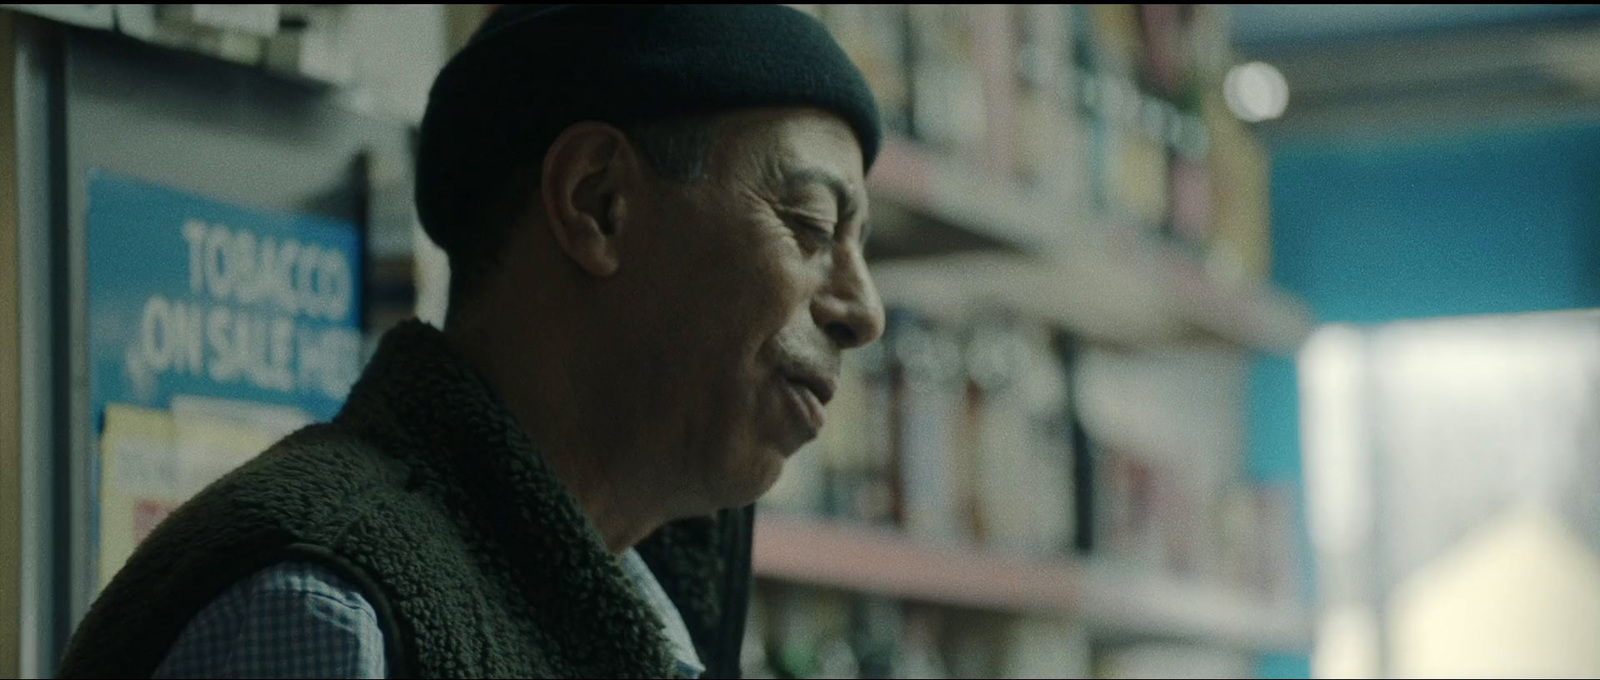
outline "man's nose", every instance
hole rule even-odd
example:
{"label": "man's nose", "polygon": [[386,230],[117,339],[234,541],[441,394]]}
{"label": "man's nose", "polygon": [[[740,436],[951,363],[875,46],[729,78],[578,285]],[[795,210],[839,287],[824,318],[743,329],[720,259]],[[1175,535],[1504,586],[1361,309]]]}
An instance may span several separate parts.
{"label": "man's nose", "polygon": [[840,349],[851,349],[871,344],[881,338],[885,329],[885,311],[878,291],[869,272],[861,249],[852,247],[837,249],[830,279],[824,290],[813,299],[813,317]]}

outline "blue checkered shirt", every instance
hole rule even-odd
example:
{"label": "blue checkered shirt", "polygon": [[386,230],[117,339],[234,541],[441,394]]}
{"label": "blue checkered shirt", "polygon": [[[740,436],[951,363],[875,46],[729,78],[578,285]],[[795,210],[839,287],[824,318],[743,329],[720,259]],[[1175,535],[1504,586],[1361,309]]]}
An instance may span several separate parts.
{"label": "blue checkered shirt", "polygon": [[[202,610],[188,624],[153,675],[157,678],[386,678],[385,641],[372,606],[353,585],[325,567],[311,562],[284,562],[265,569],[237,583]],[[705,673],[680,614],[638,554],[631,550],[625,554],[621,565],[640,593],[661,618],[682,676],[696,679]]]}

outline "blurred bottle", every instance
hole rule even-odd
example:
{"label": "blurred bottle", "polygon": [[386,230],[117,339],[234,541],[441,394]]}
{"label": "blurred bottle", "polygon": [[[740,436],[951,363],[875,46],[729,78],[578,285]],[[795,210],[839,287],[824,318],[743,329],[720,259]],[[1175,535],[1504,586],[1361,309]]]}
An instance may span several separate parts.
{"label": "blurred bottle", "polygon": [[927,321],[909,315],[899,316],[893,352],[901,372],[898,394],[898,441],[902,526],[913,537],[947,542],[969,538],[960,521],[959,494],[959,457],[955,450],[966,397],[965,374],[957,341],[949,333]]}
{"label": "blurred bottle", "polygon": [[982,678],[997,677],[1001,674],[1005,640],[1005,623],[1010,616],[997,613],[959,610],[945,610],[943,614],[943,627],[940,646],[944,653],[948,675],[955,678]]}
{"label": "blurred bottle", "polygon": [[970,5],[968,15],[973,24],[975,66],[981,78],[985,128],[982,151],[981,168],[995,177],[1013,181],[1016,177],[1019,149],[1017,111],[1016,55],[1018,38],[1013,15],[1015,6],[1002,4]]}
{"label": "blurred bottle", "polygon": [[1299,596],[1298,580],[1300,561],[1296,525],[1295,490],[1289,482],[1257,486],[1254,528],[1259,541],[1255,551],[1258,562],[1256,578],[1260,586],[1260,594],[1268,601],[1278,603],[1295,603]]}
{"label": "blurred bottle", "polygon": [[1098,459],[1097,533],[1096,550],[1098,556],[1114,562],[1119,568],[1154,576],[1164,571],[1166,550],[1156,515],[1160,482],[1155,471],[1142,457],[1130,454],[1118,446],[1101,443]]}
{"label": "blurred bottle", "polygon": [[860,665],[849,642],[842,637],[830,637],[824,640],[819,650],[819,660],[816,678],[851,679],[860,677]]}
{"label": "blurred bottle", "polygon": [[827,471],[828,447],[824,441],[815,440],[803,447],[786,461],[779,479],[759,500],[762,511],[771,511],[781,515],[801,517],[816,517],[824,512],[827,489]]}
{"label": "blurred bottle", "polygon": [[893,340],[887,336],[881,341],[846,354],[841,368],[840,383],[829,409],[830,422],[820,435],[824,456],[822,514],[836,520],[888,525],[894,523],[894,450],[895,442],[893,369],[887,346]]}
{"label": "blurred bottle", "polygon": [[812,615],[815,619],[818,633],[816,653],[816,666],[812,677],[823,678],[855,678],[860,676],[860,665],[851,642],[852,622],[849,596],[841,592],[812,590],[807,601]]}
{"label": "blurred bottle", "polygon": [[982,464],[980,446],[984,405],[981,390],[967,360],[962,336],[953,328],[949,337],[955,348],[956,376],[952,377],[948,389],[952,397],[959,400],[957,418],[952,425],[946,453],[949,482],[946,501],[953,516],[956,535],[977,544],[985,543],[987,531],[984,502],[978,471]]}
{"label": "blurred bottle", "polygon": [[770,635],[766,658],[777,678],[809,678],[815,676],[818,665],[818,650],[822,637],[818,620],[810,609],[809,595],[794,587],[785,586],[773,588],[767,604],[769,608]]}
{"label": "blurred bottle", "polygon": [[1203,128],[1205,123],[1200,114],[1205,90],[1201,81],[1200,49],[1197,44],[1208,39],[1197,34],[1196,17],[1201,10],[1185,5],[1141,5],[1140,14],[1146,49],[1146,81],[1157,96],[1173,105],[1162,125],[1162,137],[1169,153],[1170,232],[1178,241],[1202,253],[1212,236],[1212,192],[1211,171],[1206,162],[1206,149],[1195,137],[1194,128]]}
{"label": "blurred bottle", "polygon": [[1083,627],[1070,621],[1053,617],[1035,616],[1017,616],[1005,628],[1004,654],[997,676],[1013,678],[1092,678],[1093,662],[1089,636]]}
{"label": "blurred bottle", "polygon": [[1151,94],[1141,84],[1141,75],[1147,70],[1139,10],[1133,5],[1092,5],[1080,13],[1086,24],[1078,35],[1084,41],[1076,59],[1084,69],[1079,88],[1084,107],[1091,117],[1091,200],[1099,211],[1146,234],[1166,229],[1171,202],[1170,163],[1167,141],[1178,116],[1173,104]]}
{"label": "blurred bottle", "polygon": [[930,608],[916,607],[907,612],[904,640],[894,677],[899,678],[925,680],[936,680],[951,677],[939,650],[940,624],[937,612]]}
{"label": "blurred bottle", "polygon": [[1062,74],[1068,67],[1065,49],[1068,45],[1064,12],[1058,6],[1036,5],[1012,5],[1007,7],[1016,37],[1014,78],[1016,126],[1014,146],[1017,150],[1015,175],[1026,188],[1052,193],[1047,187],[1070,140],[1066,139],[1069,112],[1063,108],[1061,88],[1066,81]]}
{"label": "blurred bottle", "polygon": [[1214,561],[1207,575],[1210,582],[1244,592],[1256,593],[1261,586],[1252,567],[1258,547],[1257,540],[1255,495],[1249,484],[1241,480],[1234,480],[1213,502],[1214,517],[1212,538],[1209,542],[1214,552]]}
{"label": "blurred bottle", "polygon": [[1110,205],[1114,216],[1128,220],[1149,233],[1162,228],[1167,222],[1170,206],[1169,156],[1161,138],[1153,138],[1151,134],[1159,134],[1164,116],[1161,104],[1142,98],[1138,103],[1139,114],[1135,122],[1127,127],[1111,127],[1107,141],[1109,145],[1107,173]]}
{"label": "blurred bottle", "polygon": [[892,599],[873,595],[861,595],[852,600],[852,643],[857,655],[861,677],[874,678],[894,677],[896,672],[896,662],[900,654],[905,628],[902,604]]}
{"label": "blurred bottle", "polygon": [[1190,581],[1201,579],[1202,553],[1200,544],[1212,540],[1205,531],[1203,499],[1189,490],[1188,486],[1175,479],[1170,471],[1157,469],[1154,505],[1155,530],[1160,542],[1159,565],[1166,574]]}
{"label": "blurred bottle", "polygon": [[1095,53],[1095,69],[1102,74],[1131,80],[1136,77],[1141,68],[1143,58],[1137,6],[1097,4],[1083,6],[1086,12],[1086,28],[1093,41],[1088,44]]}
{"label": "blurred bottle", "polygon": [[1185,5],[1162,5],[1146,4],[1137,6],[1137,18],[1142,49],[1141,70],[1142,79],[1152,91],[1169,100],[1176,101],[1184,98],[1193,71],[1189,35],[1190,20],[1193,14],[1192,8]]}
{"label": "blurred bottle", "polygon": [[773,637],[770,624],[772,613],[768,605],[767,589],[758,584],[752,591],[747,616],[746,628],[740,655],[741,676],[753,680],[763,680],[777,678],[777,674],[769,662],[767,650],[773,646]]}
{"label": "blurred bottle", "polygon": [[1016,166],[1013,173],[1024,187],[1042,200],[1081,211],[1091,198],[1091,132],[1078,108],[1078,66],[1074,61],[1077,45],[1073,21],[1075,12],[1071,5],[1013,5],[1011,15],[1015,25],[1015,133]]}
{"label": "blurred bottle", "polygon": [[1209,169],[1202,159],[1191,158],[1175,153],[1171,162],[1171,219],[1173,232],[1180,242],[1196,246],[1205,246],[1212,236],[1212,187]]}
{"label": "blurred bottle", "polygon": [[916,140],[940,152],[971,159],[979,158],[982,152],[988,125],[985,103],[985,90],[978,52],[977,24],[973,6],[949,5],[909,5],[911,45],[911,131]]}
{"label": "blurred bottle", "polygon": [[818,16],[864,75],[878,102],[884,126],[891,134],[910,135],[911,91],[909,60],[909,17],[906,5],[879,5],[828,4],[819,6]]}
{"label": "blurred bottle", "polygon": [[1139,644],[1109,649],[1100,661],[1096,675],[1101,678],[1124,679],[1165,678],[1236,678],[1251,677],[1252,671],[1249,657],[1241,652],[1200,645],[1162,644]]}
{"label": "blurred bottle", "polygon": [[1101,461],[1098,447],[1089,435],[1084,420],[1081,372],[1086,344],[1083,340],[1067,332],[1061,331],[1054,334],[1053,348],[1067,382],[1067,404],[1060,415],[1070,446],[1070,476],[1074,491],[1070,514],[1072,521],[1071,537],[1072,551],[1079,555],[1094,554],[1098,547],[1102,511],[1100,505],[1102,492],[1099,486]]}
{"label": "blurred bottle", "polygon": [[1052,350],[1049,331],[1043,327],[1023,325],[1011,319],[994,315],[983,317],[974,325],[968,345],[968,361],[979,403],[976,466],[979,514],[987,543],[1011,551],[1039,554],[1064,552],[1071,543],[1075,508],[1071,443],[1064,416],[1067,406],[1067,382],[1064,368]]}

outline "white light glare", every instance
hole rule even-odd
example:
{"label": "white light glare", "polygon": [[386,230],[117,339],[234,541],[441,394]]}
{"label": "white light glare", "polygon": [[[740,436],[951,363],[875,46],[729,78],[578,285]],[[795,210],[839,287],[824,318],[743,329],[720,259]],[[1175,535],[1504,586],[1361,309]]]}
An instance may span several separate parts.
{"label": "white light glare", "polygon": [[1234,66],[1226,76],[1224,83],[1224,96],[1229,107],[1239,119],[1252,123],[1275,119],[1281,116],[1287,107],[1289,95],[1287,82],[1282,74],[1273,66],[1260,62],[1251,62]]}

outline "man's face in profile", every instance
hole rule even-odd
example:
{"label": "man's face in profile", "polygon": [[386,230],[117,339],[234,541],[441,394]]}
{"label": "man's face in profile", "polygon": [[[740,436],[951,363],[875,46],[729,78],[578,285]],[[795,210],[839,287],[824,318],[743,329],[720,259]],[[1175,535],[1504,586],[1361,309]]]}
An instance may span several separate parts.
{"label": "man's face in profile", "polygon": [[634,264],[618,272],[629,291],[630,350],[614,368],[638,373],[643,408],[685,421],[686,442],[661,442],[663,451],[684,451],[685,461],[662,461],[676,476],[661,483],[692,485],[686,491],[724,508],[752,502],[775,483],[786,459],[818,434],[839,372],[842,351],[876,341],[883,331],[884,312],[863,257],[867,203],[861,149],[851,128],[836,116],[810,109],[759,109],[720,116],[702,180],[687,183],[645,178],[630,219],[646,226],[637,238],[620,240],[621,259]]}

